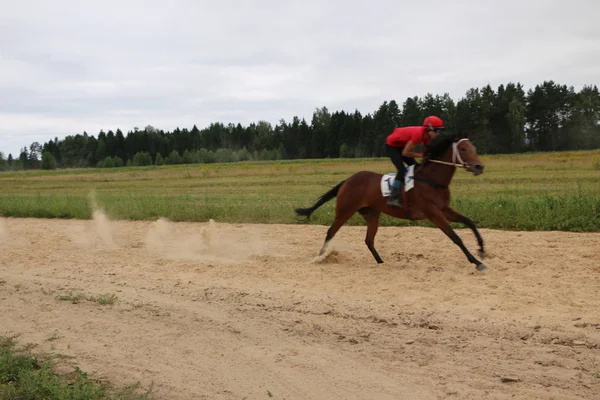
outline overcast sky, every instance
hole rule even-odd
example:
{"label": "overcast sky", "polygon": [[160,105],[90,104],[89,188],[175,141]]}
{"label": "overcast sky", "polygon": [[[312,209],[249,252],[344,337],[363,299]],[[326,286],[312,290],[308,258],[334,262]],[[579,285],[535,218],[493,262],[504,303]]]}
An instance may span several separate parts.
{"label": "overcast sky", "polygon": [[401,104],[408,96],[449,93],[456,101],[470,88],[519,81],[528,88],[549,79],[578,88],[585,84],[600,84],[600,1],[590,0],[456,0],[335,1],[293,0],[105,0],[93,2],[77,0],[0,0],[0,151],[17,157],[21,147],[85,131],[96,136],[101,129],[124,131],[150,124],[161,129],[204,127],[214,121],[247,123],[264,119],[275,124],[281,117],[289,121],[296,115],[310,119],[315,107],[326,105],[330,110],[372,112],[385,100],[395,99]]}

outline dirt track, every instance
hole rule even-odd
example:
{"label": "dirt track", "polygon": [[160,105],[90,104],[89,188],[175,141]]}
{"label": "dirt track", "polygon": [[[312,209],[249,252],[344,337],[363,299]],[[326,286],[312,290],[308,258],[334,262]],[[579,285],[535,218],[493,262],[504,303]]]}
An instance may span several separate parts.
{"label": "dirt track", "polygon": [[[10,219],[0,221],[0,335],[21,333],[21,341],[39,344],[37,351],[48,350],[71,356],[82,369],[122,385],[140,380],[145,387],[153,381],[156,399],[270,399],[305,399],[600,399],[600,234],[504,232],[481,229],[487,248],[487,272],[476,272],[457,247],[438,230],[425,228],[380,228],[375,244],[386,264],[377,265],[364,244],[365,227],[343,227],[325,260],[314,260],[327,230],[322,226],[245,225],[107,221],[100,215],[93,221]],[[111,291],[119,297],[113,306],[86,301],[75,304],[55,298],[71,292],[94,296]],[[477,250],[470,231],[458,230],[469,249]],[[518,382],[503,382],[502,378],[515,378]]]}

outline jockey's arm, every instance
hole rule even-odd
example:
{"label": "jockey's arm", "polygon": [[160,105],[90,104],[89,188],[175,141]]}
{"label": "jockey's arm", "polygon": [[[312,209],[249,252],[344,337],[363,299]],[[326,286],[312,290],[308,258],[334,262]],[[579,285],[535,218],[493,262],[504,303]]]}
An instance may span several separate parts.
{"label": "jockey's arm", "polygon": [[402,155],[406,157],[417,158],[423,158],[423,154],[414,152],[412,150],[417,146],[411,141],[409,141],[404,148],[402,152]]}

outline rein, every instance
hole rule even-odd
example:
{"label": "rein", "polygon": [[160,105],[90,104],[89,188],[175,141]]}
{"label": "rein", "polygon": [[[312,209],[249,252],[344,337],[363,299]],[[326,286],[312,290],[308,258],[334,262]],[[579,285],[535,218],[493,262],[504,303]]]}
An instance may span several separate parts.
{"label": "rein", "polygon": [[463,141],[469,140],[470,139],[464,138],[452,143],[452,148],[453,152],[452,157],[452,162],[447,162],[439,160],[431,159],[426,161],[434,162],[441,164],[453,166],[461,168],[467,168],[469,165],[464,162],[461,157],[458,150],[458,145]]}
{"label": "rein", "polygon": [[[427,159],[426,162],[432,162],[466,169],[469,165],[463,161],[459,153],[458,149],[458,145],[463,141],[470,140],[466,138],[464,138],[452,143],[452,148],[453,152],[452,157],[452,162],[447,162],[439,160],[431,159]],[[420,177],[416,176],[418,172],[421,172],[419,167],[419,170],[415,172],[414,180],[421,181],[427,183],[436,188],[445,189],[449,187],[446,185],[442,185],[428,178]]]}

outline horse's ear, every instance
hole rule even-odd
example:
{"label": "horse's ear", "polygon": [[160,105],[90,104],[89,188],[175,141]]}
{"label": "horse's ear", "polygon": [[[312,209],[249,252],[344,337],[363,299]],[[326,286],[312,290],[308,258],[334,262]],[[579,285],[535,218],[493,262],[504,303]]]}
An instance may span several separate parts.
{"label": "horse's ear", "polygon": [[467,131],[461,131],[458,136],[460,140],[461,139],[469,139],[470,137],[470,133]]}

